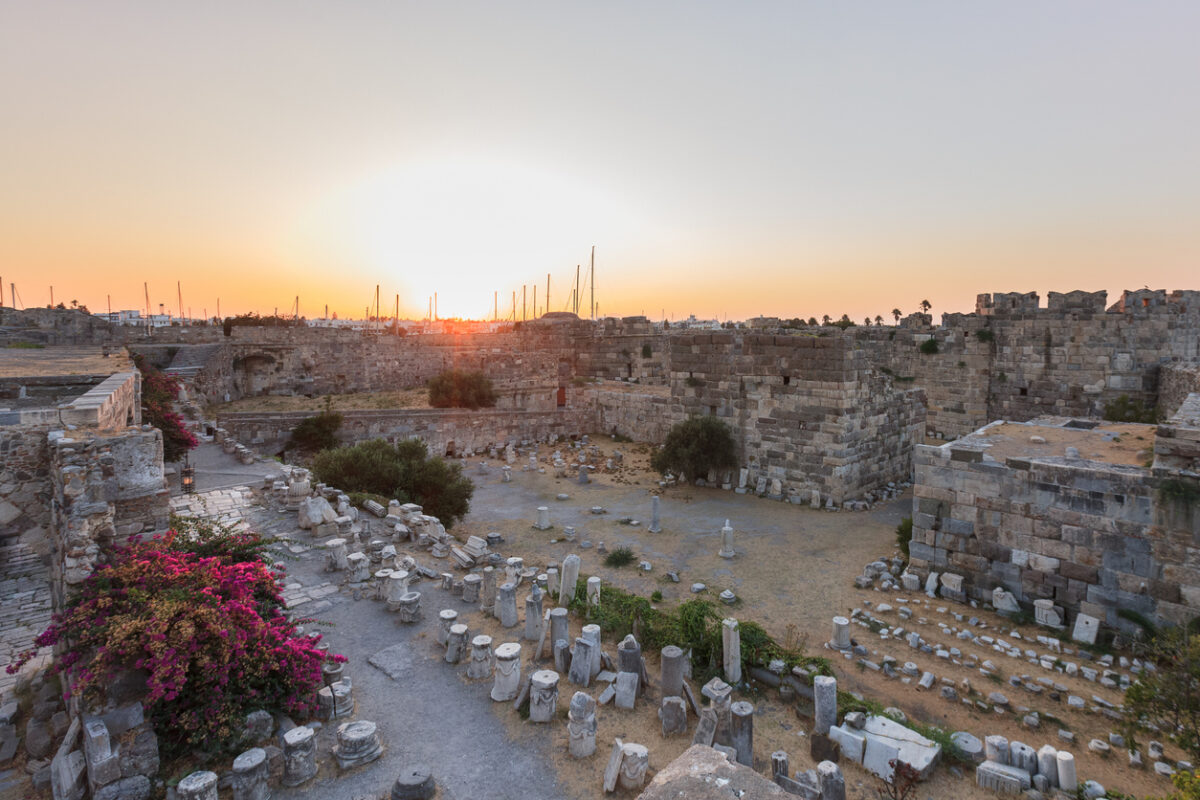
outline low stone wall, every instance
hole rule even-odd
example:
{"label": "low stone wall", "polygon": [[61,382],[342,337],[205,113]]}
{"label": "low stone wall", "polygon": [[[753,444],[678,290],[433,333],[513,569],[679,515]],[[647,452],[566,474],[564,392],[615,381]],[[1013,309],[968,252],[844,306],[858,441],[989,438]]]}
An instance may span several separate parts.
{"label": "low stone wall", "polygon": [[975,436],[937,447],[924,445],[915,448],[915,474],[910,568],[923,576],[932,571],[962,574],[967,595],[988,602],[995,586],[1011,591],[1027,609],[1035,599],[1051,599],[1068,613],[1068,621],[1077,613],[1089,614],[1116,628],[1134,630],[1134,624],[1117,616],[1119,608],[1136,612],[1160,623],[1181,624],[1200,613],[1200,569],[1190,566],[1200,562],[1200,514],[1164,497],[1161,489],[1171,474],[1158,475],[1145,467],[1106,463],[1075,457],[1026,456],[994,459]]}
{"label": "low stone wall", "polygon": [[[593,411],[589,408],[566,408],[546,411],[411,409],[343,412],[343,423],[338,435],[341,442],[352,443],[379,438],[394,441],[415,437],[425,441],[432,454],[439,455],[479,452],[491,445],[502,445],[509,442],[542,441],[579,436],[592,430]],[[218,417],[218,424],[240,442],[267,450],[282,449],[296,425],[311,414],[304,411],[266,414],[246,413],[223,414]]]}
{"label": "low stone wall", "polygon": [[114,430],[141,423],[140,395],[140,371],[113,374],[61,410],[61,419],[63,423],[80,426],[96,427],[101,430]]}

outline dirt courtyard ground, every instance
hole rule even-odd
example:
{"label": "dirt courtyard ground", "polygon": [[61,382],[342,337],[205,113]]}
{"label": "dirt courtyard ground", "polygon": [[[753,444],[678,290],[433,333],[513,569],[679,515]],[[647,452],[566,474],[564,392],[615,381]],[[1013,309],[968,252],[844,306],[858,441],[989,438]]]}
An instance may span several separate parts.
{"label": "dirt courtyard ground", "polygon": [[[994,637],[1016,632],[1027,640],[1045,632],[966,605],[899,591],[895,596],[854,588],[853,579],[868,562],[896,553],[895,526],[911,512],[911,493],[866,512],[828,512],[713,488],[686,486],[659,488],[659,476],[649,471],[647,447],[596,440],[604,459],[617,449],[625,455],[624,467],[609,475],[598,471],[585,486],[570,478],[555,478],[546,458],[553,449],[542,446],[539,452],[546,474],[520,469],[526,458],[513,464],[511,483],[503,483],[498,462],[491,461],[482,473],[475,458],[466,470],[477,486],[471,513],[452,532],[458,537],[497,531],[504,535],[503,554],[520,556],[538,569],[559,565],[569,552],[582,557],[581,575],[599,575],[606,582],[645,597],[661,590],[665,608],[693,598],[692,583],[706,584],[702,597],[713,600],[726,615],[757,622],[780,641],[794,625],[809,654],[831,657],[841,688],[862,693],[925,723],[950,731],[968,730],[980,738],[997,733],[1038,748],[1048,743],[1075,753],[1080,776],[1128,793],[1165,792],[1170,782],[1150,771],[1129,769],[1123,749],[1104,759],[1086,750],[1091,738],[1105,739],[1116,724],[1097,714],[1067,708],[1066,693],[1121,704],[1121,693],[1058,671],[1053,672],[941,635],[938,622],[962,627],[953,614],[978,618]],[[1002,714],[942,698],[937,691],[919,692],[914,687],[860,666],[823,647],[831,635],[831,617],[884,603],[908,603],[915,611],[913,622],[904,624],[927,639],[996,661],[1003,675],[1048,676],[1069,690],[1056,702],[986,678],[977,670],[910,649],[903,640],[884,641],[866,629],[854,628],[854,635],[876,663],[886,654],[961,685],[966,678],[973,700],[1000,689],[1011,699],[1013,711]],[[767,689],[748,699],[755,704],[756,768],[769,775],[769,754],[777,748],[790,752],[793,770],[813,767],[805,735],[811,728],[810,710],[803,701],[795,709],[780,702],[776,691]],[[653,767],[662,767],[690,744],[690,737],[663,740],[652,715],[639,714],[640,725],[627,713],[608,712],[600,719],[600,743],[618,735],[650,746]],[[973,768],[944,766],[921,788],[931,796],[992,797],[974,784]],[[594,784],[604,766],[566,758],[564,733],[554,748],[559,775],[581,789]],[[597,548],[602,541],[608,551],[624,546],[652,565],[652,572],[606,567]],[[843,764],[851,797],[875,798],[876,779],[853,764]],[[720,558],[720,530],[727,518],[735,531],[735,558]],[[661,533],[648,532],[653,494],[660,494]],[[549,508],[551,531],[533,529],[538,505]],[[1029,730],[1020,723],[1027,712],[1038,711],[1045,721],[1038,730]],[[734,607],[721,606],[716,595],[729,588],[740,598]],[[532,727],[508,718],[514,736]],[[657,654],[647,654],[651,676],[658,674]],[[576,542],[563,540],[564,526],[575,526]],[[878,615],[893,625],[903,623],[894,612]],[[1062,741],[1058,729],[1072,731],[1075,743]],[[678,584],[665,578],[668,570],[680,574]],[[591,514],[592,506],[604,507],[606,514]]]}
{"label": "dirt courtyard ground", "polygon": [[[714,601],[728,587],[740,597],[735,607],[716,605],[726,615],[761,624],[778,639],[793,625],[808,653],[830,658],[841,689],[858,692],[923,723],[982,736],[997,733],[1033,746],[1061,745],[1075,754],[1080,777],[1138,796],[1166,793],[1170,783],[1148,770],[1132,770],[1118,748],[1106,759],[1087,751],[1088,740],[1106,737],[1114,725],[1099,714],[1067,708],[1066,694],[1120,703],[1120,692],[953,639],[937,626],[965,627],[954,615],[979,617],[979,632],[1012,637],[1014,626],[989,612],[915,593],[884,594],[852,585],[866,563],[894,553],[896,525],[912,506],[908,495],[865,512],[825,512],[716,489],[677,487],[661,490],[656,476],[646,471],[646,449],[604,441],[597,443],[606,454],[619,447],[626,455],[623,469],[595,476],[587,486],[553,475],[545,445],[538,451],[547,473],[520,470],[527,457],[514,464],[511,483],[503,483],[500,463],[492,459],[481,471],[476,457],[466,467],[476,487],[470,514],[450,532],[460,540],[498,530],[505,538],[498,551],[542,570],[574,552],[582,557],[582,572],[645,597],[661,590],[664,608],[692,598],[691,584],[707,584],[701,596]],[[697,722],[689,713],[689,734],[663,739],[657,714],[658,653],[646,652],[651,689],[632,712],[602,705],[598,710],[597,754],[576,760],[567,754],[566,711],[575,687],[560,681],[557,718],[548,726],[532,723],[487,695],[491,682],[466,680],[464,665],[446,665],[434,634],[439,609],[454,608],[473,635],[486,632],[495,642],[523,642],[522,674],[552,666],[549,658],[533,663],[533,643],[522,640],[523,625],[508,629],[430,580],[412,587],[422,593],[423,620],[416,626],[399,625],[385,607],[343,584],[344,574],[325,572],[321,544],[295,528],[295,513],[262,510],[254,514],[265,530],[291,540],[290,594],[313,598],[295,609],[324,623],[331,648],[349,656],[358,717],[379,721],[387,750],[378,762],[342,775],[328,762],[314,787],[279,792],[282,800],[303,797],[309,789],[329,796],[378,797],[400,767],[420,760],[438,767],[443,796],[558,800],[602,797],[601,781],[614,736],[649,748],[651,776],[688,748]],[[865,608],[890,625],[918,631],[929,641],[997,662],[1001,675],[1050,676],[1068,689],[1056,700],[982,677],[977,669],[910,649],[902,638],[884,639],[863,627],[851,631],[876,664],[887,654],[951,681],[974,701],[998,689],[1011,699],[1012,711],[1000,713],[916,690],[915,681],[888,678],[824,647],[831,634],[831,616]],[[793,771],[815,767],[808,745],[812,708],[805,700],[785,704],[776,690],[750,684],[734,693],[754,705],[755,770],[769,776],[772,751],[787,751]],[[914,797],[981,799],[995,796],[975,786],[972,767],[944,763]],[[857,765],[843,761],[849,798],[875,800],[880,782]],[[604,567],[599,542],[609,550],[628,545],[653,571]],[[411,543],[397,542],[397,550],[440,572],[464,573]],[[727,518],[735,530],[735,558],[719,558],[719,529]],[[648,532],[652,492],[661,492],[662,533]],[[549,508],[552,530],[534,530],[537,506]],[[1021,726],[1027,711],[1038,711],[1044,720],[1037,731]],[[1024,625],[1017,630],[1028,641],[1043,631]],[[578,530],[574,544],[562,540],[566,524]],[[527,586],[518,589],[518,609],[523,619]],[[617,641],[606,635],[602,647],[615,656]],[[898,605],[913,609],[912,620],[899,620]],[[372,537],[381,539],[383,520],[372,520]],[[384,656],[399,665],[388,671],[375,664]],[[584,620],[570,619],[571,636],[578,636]],[[1060,741],[1059,729],[1075,734],[1073,745]],[[334,725],[319,734],[329,745]],[[679,584],[665,578],[670,570],[679,572]]]}

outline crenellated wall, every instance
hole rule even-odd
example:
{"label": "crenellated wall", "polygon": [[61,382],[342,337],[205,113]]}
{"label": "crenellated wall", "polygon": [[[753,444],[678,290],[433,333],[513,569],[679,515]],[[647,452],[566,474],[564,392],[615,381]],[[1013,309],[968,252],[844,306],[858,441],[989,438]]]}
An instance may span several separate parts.
{"label": "crenellated wall", "polygon": [[[1102,417],[1106,405],[1123,395],[1150,408],[1157,402],[1160,368],[1177,363],[1200,361],[1200,292],[1139,291],[1125,293],[1118,302],[1105,309],[1106,292],[1049,293],[1047,307],[1040,307],[1037,294],[983,294],[978,297],[976,315],[944,314],[941,327],[855,328],[850,331],[868,354],[871,363],[901,380],[925,388],[928,405],[927,436],[948,440],[966,434],[995,419],[1026,420],[1047,414]],[[920,346],[929,339],[937,342],[937,353],[922,352]]]}

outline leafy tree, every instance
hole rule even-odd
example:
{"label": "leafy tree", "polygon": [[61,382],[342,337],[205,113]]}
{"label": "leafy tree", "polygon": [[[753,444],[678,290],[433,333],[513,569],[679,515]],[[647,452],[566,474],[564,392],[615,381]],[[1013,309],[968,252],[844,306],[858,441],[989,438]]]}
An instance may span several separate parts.
{"label": "leafy tree", "polygon": [[849,318],[848,314],[843,314],[841,318],[834,324],[844,330],[849,327],[855,326],[855,323]]}
{"label": "leafy tree", "polygon": [[810,317],[807,322],[808,326],[818,326],[818,320],[814,317]]}
{"label": "leafy tree", "polygon": [[177,399],[180,389],[177,376],[161,373],[140,355],[135,357],[135,364],[142,373],[142,413],[144,421],[160,429],[163,437],[163,459],[168,462],[178,461],[190,450],[198,446],[198,441],[186,427],[182,416],[173,409],[173,403]]}
{"label": "leafy tree", "polygon": [[897,325],[902,316],[902,312],[898,308],[894,308],[891,313]]}
{"label": "leafy tree", "polygon": [[1144,646],[1144,657],[1156,665],[1156,671],[1143,671],[1125,693],[1123,702],[1125,713],[1122,727],[1131,748],[1136,746],[1135,736],[1141,724],[1152,724],[1165,732],[1174,732],[1173,740],[1194,759],[1200,759],[1200,636],[1191,625],[1186,628],[1166,628],[1158,630],[1152,639]]}
{"label": "leafy tree", "polygon": [[463,473],[460,465],[429,454],[425,443],[417,439],[407,439],[393,446],[381,438],[353,445],[319,452],[313,460],[313,470],[318,480],[346,492],[363,492],[420,504],[428,514],[438,517],[449,529],[468,512],[475,485]]}
{"label": "leafy tree", "polygon": [[288,444],[288,449],[293,447],[302,451],[313,452],[338,447],[337,433],[343,421],[343,415],[332,410],[332,406],[327,397],[326,409],[314,416],[305,418],[293,429]]}
{"label": "leafy tree", "polygon": [[450,370],[441,373],[429,381],[429,400],[431,405],[438,408],[460,408],[475,409],[494,406],[496,398],[492,383],[482,372]]}
{"label": "leafy tree", "polygon": [[710,470],[718,471],[735,468],[737,464],[736,448],[732,432],[726,424],[712,416],[698,416],[676,423],[669,432],[662,448],[654,453],[651,459],[651,468],[660,472],[670,471],[695,478],[707,475]]}
{"label": "leafy tree", "polygon": [[826,325],[830,325],[832,321],[831,315],[825,314],[822,318],[822,324]]}

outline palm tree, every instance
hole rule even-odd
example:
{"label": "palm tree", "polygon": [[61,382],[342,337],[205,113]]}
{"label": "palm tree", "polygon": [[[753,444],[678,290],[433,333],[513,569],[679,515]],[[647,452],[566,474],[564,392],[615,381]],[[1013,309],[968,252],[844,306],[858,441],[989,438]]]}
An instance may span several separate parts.
{"label": "palm tree", "polygon": [[868,315],[868,317],[864,318],[864,325],[868,327],[871,325],[871,319]]}
{"label": "palm tree", "polygon": [[931,307],[931,303],[927,299],[921,301],[920,306],[924,313],[928,313]]}
{"label": "palm tree", "polygon": [[877,326],[882,326],[883,321],[883,317],[881,315],[877,315],[874,319],[876,327]]}
{"label": "palm tree", "polygon": [[896,323],[898,323],[902,315],[902,312],[898,308],[894,308],[891,312],[893,316]]}
{"label": "palm tree", "polygon": [[825,314],[822,318],[822,322],[824,325],[828,325],[831,323],[832,319],[829,314]]}

